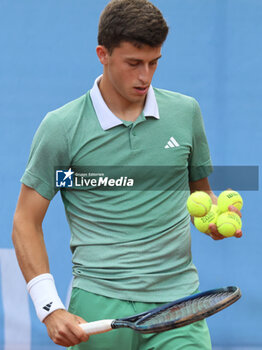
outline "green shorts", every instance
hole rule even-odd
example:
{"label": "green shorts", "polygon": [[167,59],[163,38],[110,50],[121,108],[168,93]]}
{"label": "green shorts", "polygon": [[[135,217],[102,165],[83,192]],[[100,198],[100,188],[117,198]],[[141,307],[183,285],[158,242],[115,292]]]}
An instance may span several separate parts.
{"label": "green shorts", "polygon": [[[203,320],[184,327],[160,333],[142,334],[126,328],[113,330],[106,333],[94,335],[90,336],[89,341],[67,349],[76,350],[210,350],[212,349],[208,327],[205,320]],[[150,303],[134,302],[114,299],[90,293],[81,289],[73,288],[69,309],[69,312],[80,316],[88,322],[104,319],[111,319],[127,317],[162,305],[157,303]]]}

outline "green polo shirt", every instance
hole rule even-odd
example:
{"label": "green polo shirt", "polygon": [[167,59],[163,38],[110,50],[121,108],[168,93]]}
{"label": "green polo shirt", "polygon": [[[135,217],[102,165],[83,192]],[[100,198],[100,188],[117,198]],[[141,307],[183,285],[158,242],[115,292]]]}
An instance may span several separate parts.
{"label": "green polo shirt", "polygon": [[[96,81],[93,88],[83,96],[48,114],[43,120],[34,137],[26,170],[21,180],[26,185],[33,188],[49,201],[60,190],[71,232],[71,244],[74,280],[73,285],[93,293],[115,298],[145,302],[166,302],[190,294],[198,288],[198,275],[191,256],[190,220],[185,204],[189,194],[189,181],[194,181],[210,175],[211,169],[211,162],[201,114],[198,104],[193,98],[176,93],[150,87],[144,109],[135,122],[126,122],[114,116],[103,100]],[[72,175],[63,178],[62,185],[68,184],[68,188],[60,187],[57,169],[71,171]]]}

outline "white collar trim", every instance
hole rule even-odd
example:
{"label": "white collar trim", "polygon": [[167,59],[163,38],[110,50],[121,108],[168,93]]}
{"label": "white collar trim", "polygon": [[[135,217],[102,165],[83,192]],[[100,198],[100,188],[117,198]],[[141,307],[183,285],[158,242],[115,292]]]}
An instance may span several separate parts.
{"label": "white collar trim", "polygon": [[[102,76],[102,75],[96,79],[92,88],[90,91],[90,96],[97,116],[101,126],[105,130],[107,130],[123,123],[123,121],[116,117],[108,107],[103,98],[99,89],[98,84]],[[159,111],[154,91],[152,85],[150,85],[149,89],[147,94],[146,101],[143,112],[145,117],[149,116],[158,119],[160,118]]]}

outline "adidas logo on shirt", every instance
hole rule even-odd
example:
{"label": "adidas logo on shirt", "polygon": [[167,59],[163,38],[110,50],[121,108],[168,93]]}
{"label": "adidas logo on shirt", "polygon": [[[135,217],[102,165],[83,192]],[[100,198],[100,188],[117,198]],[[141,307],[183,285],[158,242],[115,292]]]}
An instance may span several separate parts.
{"label": "adidas logo on shirt", "polygon": [[171,148],[178,147],[180,146],[178,142],[173,138],[175,137],[171,137],[167,143],[165,147],[166,149]]}
{"label": "adidas logo on shirt", "polygon": [[49,312],[53,303],[54,302],[50,302],[50,303],[44,306],[43,309],[47,311],[48,312]]}

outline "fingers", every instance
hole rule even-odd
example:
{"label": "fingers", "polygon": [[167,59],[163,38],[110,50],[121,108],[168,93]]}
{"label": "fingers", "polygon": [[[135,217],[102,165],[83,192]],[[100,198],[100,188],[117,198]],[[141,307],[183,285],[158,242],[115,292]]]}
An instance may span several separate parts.
{"label": "fingers", "polygon": [[[89,338],[87,334],[85,334],[83,330],[78,326],[77,327],[77,328],[72,327],[72,325],[65,325],[56,329],[56,330],[50,337],[53,341],[55,344],[67,347],[76,345],[86,341],[88,341]],[[80,329],[81,333],[78,331],[78,327]]]}
{"label": "fingers", "polygon": [[242,218],[242,214],[241,213],[237,208],[232,205],[231,205],[228,207],[229,211],[235,212],[238,216],[239,215],[240,218]]}
{"label": "fingers", "polygon": [[[238,216],[239,215],[240,218],[242,218],[242,214],[241,214],[240,210],[239,210],[235,207],[232,205],[231,205],[228,207],[229,211],[235,212]],[[238,238],[242,237],[243,233],[242,234],[242,230],[237,230],[234,235],[234,237]]]}
{"label": "fingers", "polygon": [[222,235],[218,232],[216,224],[211,223],[210,225],[209,223],[209,227],[210,233],[208,234],[212,239],[217,240],[221,240],[225,238],[226,237]]}
{"label": "fingers", "polygon": [[74,329],[70,329],[71,327],[66,325],[58,328],[51,338],[55,344],[68,347],[71,346],[76,345],[82,342],[81,335],[80,337]]}
{"label": "fingers", "polygon": [[44,321],[47,328],[48,334],[55,344],[67,347],[76,345],[89,339],[88,335],[79,326],[80,323],[85,323],[86,321],[81,318],[70,313],[64,310],[57,310],[48,316]]}
{"label": "fingers", "polygon": [[75,315],[75,319],[77,320],[78,324],[86,323],[86,320],[85,320],[79,316]]}
{"label": "fingers", "polygon": [[[209,227],[210,233],[207,233],[207,235],[209,235],[212,239],[217,240],[221,240],[225,238],[226,238],[226,237],[222,235],[218,232],[217,227],[215,224],[210,224]],[[241,238],[243,234],[241,230],[237,230],[234,235],[234,237],[239,238]]]}
{"label": "fingers", "polygon": [[243,234],[241,230],[237,230],[235,234],[234,233],[234,237],[239,238],[241,238]]}
{"label": "fingers", "polygon": [[[210,224],[209,227],[210,233],[208,233],[209,236],[215,240],[221,240],[225,238],[227,238],[226,237],[222,235],[218,232],[216,224]],[[241,218],[242,216],[241,212],[235,207],[232,205],[231,204],[228,208],[229,211],[234,212]],[[234,237],[238,238],[242,237],[243,233],[242,230],[237,230],[234,235]]]}
{"label": "fingers", "polygon": [[66,347],[71,346],[79,344],[88,340],[89,338],[87,334],[78,326],[66,325],[66,327],[59,329],[56,338],[54,342],[59,345],[68,346]]}

